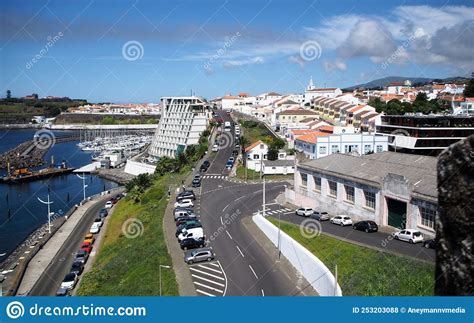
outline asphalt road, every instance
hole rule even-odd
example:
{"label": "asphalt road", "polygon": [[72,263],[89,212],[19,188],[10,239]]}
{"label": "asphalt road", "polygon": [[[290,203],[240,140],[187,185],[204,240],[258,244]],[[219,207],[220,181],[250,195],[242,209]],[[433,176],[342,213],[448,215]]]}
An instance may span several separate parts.
{"label": "asphalt road", "polygon": [[86,213],[85,213],[81,219],[50,264],[48,266],[43,274],[33,287],[28,296],[54,296],[60,286],[63,279],[70,269],[76,253],[80,248],[81,243],[88,232],[95,218],[98,216],[100,209],[104,207],[105,201],[94,204]]}

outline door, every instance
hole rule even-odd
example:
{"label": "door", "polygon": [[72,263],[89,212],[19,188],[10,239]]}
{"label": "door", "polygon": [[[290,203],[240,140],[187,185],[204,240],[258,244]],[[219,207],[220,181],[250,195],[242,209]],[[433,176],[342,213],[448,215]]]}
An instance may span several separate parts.
{"label": "door", "polygon": [[388,225],[397,228],[401,229],[405,229],[406,227],[406,219],[407,207],[406,202],[404,202],[388,198],[387,200],[388,208]]}

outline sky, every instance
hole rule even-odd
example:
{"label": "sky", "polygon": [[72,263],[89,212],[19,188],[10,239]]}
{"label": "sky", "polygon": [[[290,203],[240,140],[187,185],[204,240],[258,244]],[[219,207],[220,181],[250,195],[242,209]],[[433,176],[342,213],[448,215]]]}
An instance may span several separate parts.
{"label": "sky", "polygon": [[311,76],[317,87],[346,87],[389,76],[440,78],[454,76],[470,76],[474,69],[474,0],[456,1],[379,1],[343,0],[339,1],[253,0],[234,1],[70,0],[53,1],[33,0],[1,0],[0,9],[0,96],[8,90],[18,97],[36,92],[41,97],[52,95],[86,99],[90,102],[159,102],[161,96],[197,95],[210,99],[225,95],[246,92],[252,95],[273,91],[281,93],[303,93]]}

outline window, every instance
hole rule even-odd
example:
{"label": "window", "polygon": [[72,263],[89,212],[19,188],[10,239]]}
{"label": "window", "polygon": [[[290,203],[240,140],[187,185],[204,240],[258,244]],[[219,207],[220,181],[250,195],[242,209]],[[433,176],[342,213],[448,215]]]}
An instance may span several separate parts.
{"label": "window", "polygon": [[315,185],[314,191],[315,190],[320,192],[321,190],[321,178],[316,176],[313,176],[314,181]]}
{"label": "window", "polygon": [[302,185],[301,183],[302,186],[307,186],[307,174],[301,173],[300,173]]}
{"label": "window", "polygon": [[339,152],[339,148],[338,145],[332,145],[331,148],[331,152],[332,154],[337,153]]}
{"label": "window", "polygon": [[260,155],[256,154],[254,154],[253,157],[253,159],[259,159]]}
{"label": "window", "polygon": [[327,147],[325,146],[320,146],[319,149],[319,154],[326,154],[327,152]]}
{"label": "window", "polygon": [[364,145],[364,154],[368,154],[371,150],[371,145]]}
{"label": "window", "polygon": [[437,215],[437,211],[430,209],[422,207],[419,207],[421,218],[421,224],[424,226],[434,229],[436,216]]}
{"label": "window", "polygon": [[337,195],[337,183],[333,181],[328,181],[329,189],[329,195],[336,197]]}
{"label": "window", "polygon": [[377,145],[376,148],[377,153],[379,153],[383,151],[383,146],[381,145]]}
{"label": "window", "polygon": [[346,201],[348,201],[354,203],[355,195],[355,190],[353,186],[345,185],[344,186],[346,194]]}
{"label": "window", "polygon": [[375,197],[375,193],[366,191],[364,191],[365,202],[365,206],[371,209],[375,209],[376,203]]}
{"label": "window", "polygon": [[358,152],[358,145],[345,145],[345,153],[356,152]]}

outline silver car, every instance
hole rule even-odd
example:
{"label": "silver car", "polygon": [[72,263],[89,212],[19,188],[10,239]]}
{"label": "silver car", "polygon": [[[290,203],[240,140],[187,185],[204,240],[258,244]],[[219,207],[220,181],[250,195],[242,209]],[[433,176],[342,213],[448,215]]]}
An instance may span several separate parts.
{"label": "silver car", "polygon": [[187,251],[184,255],[184,260],[187,264],[191,264],[204,261],[209,261],[213,260],[215,255],[211,248],[199,248],[193,250]]}
{"label": "silver car", "polygon": [[310,217],[317,220],[322,221],[326,221],[330,219],[330,218],[327,212],[322,212],[314,211],[311,215]]}

